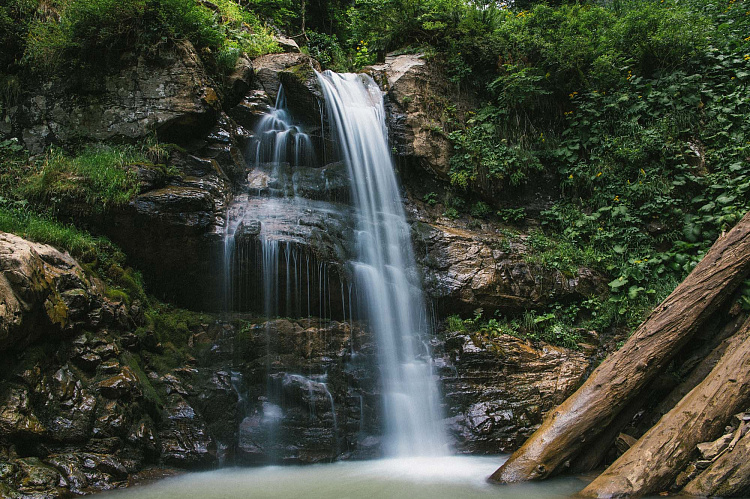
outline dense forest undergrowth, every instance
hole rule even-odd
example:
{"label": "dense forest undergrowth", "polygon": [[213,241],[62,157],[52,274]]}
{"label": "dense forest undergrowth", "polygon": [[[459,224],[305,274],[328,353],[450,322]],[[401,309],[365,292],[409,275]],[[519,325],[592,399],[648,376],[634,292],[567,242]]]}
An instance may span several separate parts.
{"label": "dense forest undergrowth", "polygon": [[[443,206],[445,217],[485,219],[506,225],[509,240],[523,233],[533,262],[568,273],[585,264],[609,276],[610,294],[527,312],[523,317],[492,316],[492,311],[478,311],[473,318],[451,317],[448,328],[510,334],[575,347],[580,327],[604,332],[615,327],[632,328],[686,276],[720,234],[733,226],[750,207],[750,3],[744,0],[669,0],[485,3],[460,0],[139,0],[9,0],[0,7],[0,114],[3,119],[37,82],[76,77],[92,77],[117,67],[126,51],[148,54],[182,40],[192,41],[219,90],[243,53],[253,57],[280,50],[273,35],[284,32],[325,67],[340,71],[353,71],[379,61],[388,52],[415,53],[442,67],[458,92],[475,94],[480,105],[461,118],[449,104],[434,127],[454,143],[449,186],[424,198],[426,204]],[[0,229],[68,249],[107,281],[115,294],[146,299],[138,274],[127,267],[125,257],[111,243],[57,217],[61,203],[83,202],[100,210],[130,201],[139,188],[128,166],[138,162],[164,166],[175,147],[152,141],[135,144],[83,144],[70,150],[50,149],[44,155],[30,156],[15,138],[0,141]],[[508,206],[503,193],[544,177],[555,186],[555,201],[537,219],[528,221],[522,206]],[[744,303],[750,307],[750,283],[745,284]]]}

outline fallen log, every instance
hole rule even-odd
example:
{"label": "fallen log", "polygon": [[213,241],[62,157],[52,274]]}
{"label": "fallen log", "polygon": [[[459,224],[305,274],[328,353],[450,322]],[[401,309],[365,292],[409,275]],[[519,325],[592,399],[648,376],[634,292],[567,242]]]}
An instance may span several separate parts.
{"label": "fallen log", "polygon": [[728,322],[712,340],[706,344],[704,349],[697,353],[696,357],[702,358],[686,376],[682,376],[683,380],[670,394],[662,399],[652,412],[652,417],[640,427],[642,435],[651,427],[707,376],[716,365],[729,347],[733,348],[737,346],[737,339],[736,334],[747,318],[746,314],[740,314]]}
{"label": "fallen log", "polygon": [[700,443],[714,440],[721,436],[726,424],[735,413],[746,408],[750,400],[750,320],[746,320],[737,335],[736,347],[728,349],[707,377],[691,391],[653,427],[578,495],[585,497],[609,498],[618,497],[637,497],[667,490],[678,474],[696,453],[696,446]]}
{"label": "fallen log", "polygon": [[569,467],[567,471],[572,474],[581,474],[589,472],[599,467],[605,459],[611,448],[615,443],[617,438],[622,431],[632,420],[637,413],[642,409],[645,402],[645,398],[641,398],[636,400],[628,407],[620,412],[607,428],[602,431],[580,454],[571,458]]}
{"label": "fallen log", "polygon": [[722,454],[706,469],[683,488],[682,493],[690,495],[705,496],[721,496],[728,497],[750,495],[750,432],[746,432],[734,445],[730,444],[730,448]]}
{"label": "fallen log", "polygon": [[622,348],[609,356],[577,391],[549,414],[541,426],[489,479],[500,484],[545,478],[557,471],[612,422],[615,418],[669,362],[676,353],[727,299],[750,271],[750,212],[730,232],[718,239],[707,254],[684,281],[662,302],[636,330]]}

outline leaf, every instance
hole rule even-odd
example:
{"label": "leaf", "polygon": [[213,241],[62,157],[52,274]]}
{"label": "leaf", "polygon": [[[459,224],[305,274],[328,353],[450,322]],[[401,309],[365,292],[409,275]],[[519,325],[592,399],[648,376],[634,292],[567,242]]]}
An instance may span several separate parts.
{"label": "leaf", "polygon": [[628,291],[628,296],[630,299],[634,299],[639,295],[641,291],[645,291],[643,287],[633,286],[631,286]]}
{"label": "leaf", "polygon": [[620,288],[628,283],[627,279],[626,279],[622,277],[618,277],[618,278],[612,281],[608,284],[610,288],[614,291],[616,291]]}
{"label": "leaf", "polygon": [[736,196],[735,196],[728,194],[724,194],[720,196],[716,200],[719,204],[724,205],[728,204],[732,202],[736,199]]}
{"label": "leaf", "polygon": [[743,164],[740,162],[736,162],[729,165],[729,170],[732,172],[736,172],[740,171],[744,169]]}

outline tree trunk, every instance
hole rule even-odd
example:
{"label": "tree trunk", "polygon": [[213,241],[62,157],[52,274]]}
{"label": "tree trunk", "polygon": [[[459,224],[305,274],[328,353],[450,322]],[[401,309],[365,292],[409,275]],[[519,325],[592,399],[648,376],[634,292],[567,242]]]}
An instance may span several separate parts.
{"label": "tree trunk", "polygon": [[750,431],[737,442],[734,448],[727,451],[716,459],[708,468],[686,485],[681,494],[704,496],[722,496],[727,497],[746,496],[750,491]]}
{"label": "tree trunk", "polygon": [[690,392],[650,430],[579,494],[583,497],[611,498],[616,497],[634,497],[661,492],[669,488],[674,479],[695,454],[697,444],[714,440],[720,436],[732,415],[746,408],[750,398],[750,320],[747,320],[737,335],[737,347],[729,349],[706,378]]}
{"label": "tree trunk", "polygon": [[644,421],[640,434],[645,434],[656,422],[673,408],[684,397],[703,380],[712,371],[728,349],[735,348],[738,344],[736,334],[747,318],[746,314],[739,314],[737,317],[730,319],[711,342],[705,346],[711,350],[702,350],[697,355],[703,356],[701,360],[686,376],[682,376],[683,381],[667,396],[657,405],[648,421]]}
{"label": "tree trunk", "polygon": [[602,463],[621,432],[632,420],[637,413],[642,409],[646,401],[645,397],[641,397],[619,413],[615,419],[581,452],[576,456],[571,458],[569,472],[572,474],[580,474],[589,472],[599,467]]}
{"label": "tree trunk", "polygon": [[608,357],[573,395],[551,412],[538,430],[490,477],[491,481],[506,483],[545,478],[557,470],[609,425],[613,420],[669,362],[701,326],[724,302],[750,271],[750,212],[729,233],[719,238],[708,253],[685,280],[650,315],[636,330],[622,348]]}

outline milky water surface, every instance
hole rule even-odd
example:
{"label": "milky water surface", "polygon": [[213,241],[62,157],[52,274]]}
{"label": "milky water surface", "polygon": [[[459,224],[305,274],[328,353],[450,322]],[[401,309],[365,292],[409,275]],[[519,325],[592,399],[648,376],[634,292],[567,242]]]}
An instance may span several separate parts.
{"label": "milky water surface", "polygon": [[289,499],[295,498],[358,499],[368,498],[379,499],[470,499],[475,498],[522,499],[566,498],[581,490],[587,484],[583,480],[572,478],[554,479],[543,482],[504,486],[487,484],[486,479],[507,457],[488,457],[448,456],[436,458],[403,458],[298,466],[275,466],[252,468],[227,468],[215,471],[185,474],[156,482],[98,496],[109,499],[180,499],[195,498],[218,499],[240,498]]}

